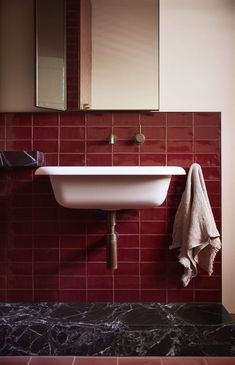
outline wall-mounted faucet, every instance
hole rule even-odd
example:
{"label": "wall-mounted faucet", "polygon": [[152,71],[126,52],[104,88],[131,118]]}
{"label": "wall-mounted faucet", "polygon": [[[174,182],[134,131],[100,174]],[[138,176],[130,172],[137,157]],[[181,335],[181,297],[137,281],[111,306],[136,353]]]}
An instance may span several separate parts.
{"label": "wall-mounted faucet", "polygon": [[136,144],[143,144],[145,142],[145,138],[144,134],[140,133],[139,133],[135,135],[134,140]]}
{"label": "wall-mounted faucet", "polygon": [[117,136],[115,134],[111,133],[108,138],[108,140],[109,144],[113,144],[112,145],[116,143],[117,139]]}

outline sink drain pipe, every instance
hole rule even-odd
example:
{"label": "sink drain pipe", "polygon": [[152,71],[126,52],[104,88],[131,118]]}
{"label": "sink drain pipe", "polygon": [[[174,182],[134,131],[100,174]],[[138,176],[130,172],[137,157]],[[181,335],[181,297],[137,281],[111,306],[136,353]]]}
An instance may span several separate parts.
{"label": "sink drain pipe", "polygon": [[117,250],[118,234],[115,230],[116,222],[116,211],[109,211],[108,214],[108,224],[107,243],[107,267],[113,270],[118,268]]}

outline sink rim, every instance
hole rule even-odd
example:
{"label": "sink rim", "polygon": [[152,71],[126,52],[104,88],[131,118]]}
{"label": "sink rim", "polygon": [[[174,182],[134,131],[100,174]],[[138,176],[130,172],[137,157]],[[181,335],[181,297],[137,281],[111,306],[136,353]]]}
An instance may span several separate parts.
{"label": "sink rim", "polygon": [[44,166],[37,169],[36,168],[35,175],[53,175],[57,176],[62,175],[78,175],[91,176],[100,175],[98,176],[112,175],[116,176],[121,175],[140,175],[151,176],[181,175],[185,175],[186,171],[182,167],[176,166]]}

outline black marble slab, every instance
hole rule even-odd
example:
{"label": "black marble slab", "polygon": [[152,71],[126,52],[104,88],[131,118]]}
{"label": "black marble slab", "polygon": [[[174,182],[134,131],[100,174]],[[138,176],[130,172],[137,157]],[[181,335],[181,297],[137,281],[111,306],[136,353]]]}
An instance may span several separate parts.
{"label": "black marble slab", "polygon": [[220,303],[175,304],[141,303],[80,303],[76,304],[60,303],[37,303],[33,304],[0,304],[0,355],[49,355],[106,356],[235,356],[235,324],[228,313]]}
{"label": "black marble slab", "polygon": [[34,167],[38,167],[43,165],[44,163],[44,156],[43,152],[37,151],[0,151],[0,168],[5,168]]}

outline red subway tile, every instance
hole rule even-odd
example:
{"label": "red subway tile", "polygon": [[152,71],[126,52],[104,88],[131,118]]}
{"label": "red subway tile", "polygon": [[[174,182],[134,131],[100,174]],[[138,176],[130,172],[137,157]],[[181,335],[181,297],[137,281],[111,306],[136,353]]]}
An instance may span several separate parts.
{"label": "red subway tile", "polygon": [[207,365],[204,359],[203,358],[191,357],[181,357],[171,358],[163,357],[162,360],[162,365]]}
{"label": "red subway tile", "polygon": [[141,125],[160,125],[165,126],[166,124],[166,113],[164,112],[149,112],[145,113],[141,113],[140,115],[140,119]]}
{"label": "red subway tile", "polygon": [[166,224],[163,220],[163,222],[159,221],[160,222],[141,222],[141,233],[144,234],[165,234],[166,232]]}
{"label": "red subway tile", "polygon": [[53,249],[45,248],[43,249],[34,249],[34,261],[37,262],[55,262],[59,261],[59,250],[57,249]]}
{"label": "red subway tile", "polygon": [[114,279],[114,286],[115,290],[118,289],[139,289],[140,285],[140,277],[138,276],[127,276],[129,277],[121,276],[115,276]]}
{"label": "red subway tile", "polygon": [[220,167],[203,167],[203,175],[205,180],[220,180],[221,174]]}
{"label": "red subway tile", "polygon": [[193,124],[193,113],[189,112],[168,112],[167,115],[167,122],[168,126],[189,126]]}
{"label": "red subway tile", "polygon": [[32,275],[32,262],[13,262],[9,261],[7,267],[7,271],[9,276],[25,275],[29,276]]}
{"label": "red subway tile", "polygon": [[141,278],[141,290],[152,289],[166,289],[167,285],[166,277],[164,275],[152,276],[143,275]]}
{"label": "red subway tile", "polygon": [[195,126],[194,131],[194,136],[195,140],[218,140],[220,137],[220,128],[216,127],[200,126]]}
{"label": "red subway tile", "polygon": [[133,153],[139,153],[140,147],[140,146],[135,143],[133,143],[133,140],[128,140],[128,139],[126,140],[119,140],[113,145],[113,149],[114,153],[124,153],[128,154]]}
{"label": "red subway tile", "polygon": [[85,114],[83,113],[74,112],[76,113],[71,113],[65,112],[67,113],[60,113],[60,125],[63,126],[71,126],[84,125],[85,123]]}
{"label": "red subway tile", "polygon": [[114,301],[117,302],[125,303],[126,302],[139,302],[140,300],[140,294],[139,290],[132,290],[128,289],[130,290],[115,290],[114,293]]}
{"label": "red subway tile", "polygon": [[221,292],[218,290],[196,290],[195,293],[195,301],[198,302],[220,302],[221,300]]}
{"label": "red subway tile", "polygon": [[34,278],[34,288],[37,289],[59,289],[59,278],[58,276],[50,275],[35,275]]}
{"label": "red subway tile", "polygon": [[60,301],[59,295],[59,291],[58,290],[54,290],[48,289],[50,290],[35,290],[34,293],[34,302],[56,302]]}
{"label": "red subway tile", "polygon": [[30,357],[28,356],[2,356],[0,359],[0,365],[27,365],[29,362]]}
{"label": "red subway tile", "polygon": [[69,249],[70,248],[74,248],[74,249],[78,248],[80,249],[85,248],[86,244],[86,236],[84,235],[78,235],[74,236],[70,235],[64,235],[60,237],[60,247],[63,248]]}
{"label": "red subway tile", "polygon": [[41,127],[50,126],[57,126],[58,124],[58,113],[52,112],[54,113],[33,113],[33,125],[36,126],[43,126]]}
{"label": "red subway tile", "polygon": [[62,140],[60,143],[60,152],[63,153],[85,153],[85,142],[83,141],[72,141]]}
{"label": "red subway tile", "polygon": [[215,126],[220,127],[221,113],[217,112],[197,112],[195,113],[194,114],[194,122],[196,126]]}
{"label": "red subway tile", "polygon": [[122,357],[118,358],[118,364],[123,365],[157,365],[161,365],[161,359],[156,357]]}
{"label": "red subway tile", "polygon": [[206,360],[206,365],[234,365],[235,361],[235,357],[207,357]]}
{"label": "red subway tile", "polygon": [[188,154],[193,152],[193,142],[191,141],[180,141],[174,140],[176,141],[168,141],[167,146],[167,152],[170,153],[184,154]]}
{"label": "red subway tile", "polygon": [[140,152],[143,153],[165,153],[166,151],[166,144],[164,140],[147,140],[141,145],[140,146]]}
{"label": "red subway tile", "polygon": [[[24,150],[29,151],[33,149],[32,142],[32,140],[7,140],[6,143],[6,150],[9,151],[15,151]],[[38,149],[36,148],[36,150],[40,150]]]}
{"label": "red subway tile", "polygon": [[118,264],[118,268],[119,269],[115,270],[115,276],[125,275],[127,276],[131,275],[129,276],[139,275],[139,263],[137,262],[134,262],[130,263],[120,263]]}
{"label": "red subway tile", "polygon": [[134,143],[135,145],[134,138],[137,133],[139,133],[139,127],[129,126],[124,126],[122,127],[114,127],[114,134],[117,136],[118,140],[126,140],[130,142],[130,145],[132,142],[134,146]]}
{"label": "red subway tile", "polygon": [[82,249],[61,249],[60,252],[60,257],[61,261],[70,262],[74,262],[85,261],[86,255],[85,251]]}
{"label": "red subway tile", "polygon": [[153,248],[163,249],[167,248],[168,238],[168,236],[164,234],[158,234],[148,235],[150,234],[143,235],[142,233],[141,238],[141,247],[146,248],[144,249]]}
{"label": "red subway tile", "polygon": [[60,154],[59,158],[60,166],[84,166],[85,164],[85,155],[83,154]]}
{"label": "red subway tile", "polygon": [[140,275],[147,275],[151,276],[156,275],[161,275],[165,276],[166,274],[167,267],[165,262],[159,261],[161,262],[144,262],[140,263]]}
{"label": "red subway tile", "polygon": [[86,113],[86,124],[89,125],[99,126],[100,125],[111,125],[112,123],[112,113],[102,112],[94,112],[90,113]]}
{"label": "red subway tile", "polygon": [[32,114],[30,113],[5,113],[5,117],[7,126],[31,126],[32,124]]}
{"label": "red subway tile", "polygon": [[219,145],[218,141],[208,140],[204,140],[206,141],[195,141],[194,146],[195,144],[195,152],[196,154],[201,153],[218,154],[220,153],[220,143]]}
{"label": "red subway tile", "polygon": [[87,166],[111,166],[112,164],[112,156],[109,154],[98,154],[100,155],[89,154],[88,156],[87,154],[87,158],[86,162]]}
{"label": "red subway tile", "polygon": [[16,262],[31,262],[32,260],[32,250],[30,249],[11,249],[7,251],[8,259],[8,260]]}
{"label": "red subway tile", "polygon": [[116,226],[116,229],[119,234],[138,234],[139,232],[139,223],[137,222],[126,222],[122,221],[122,222],[119,221]]}
{"label": "red subway tile", "polygon": [[60,131],[60,138],[61,140],[65,139],[72,140],[80,139],[84,139],[85,135],[85,128],[81,126],[61,126]]}
{"label": "red subway tile", "polygon": [[[202,276],[197,276],[197,278],[195,280],[195,289],[206,289],[221,290],[221,278],[217,276],[212,276],[208,277]],[[204,275],[207,275],[206,271],[204,271]]]}
{"label": "red subway tile", "polygon": [[171,302],[193,302],[194,300],[193,290],[183,289],[180,290],[179,288],[176,290],[168,290],[168,301]]}
{"label": "red subway tile", "polygon": [[134,248],[139,247],[139,235],[135,235],[131,234],[133,235],[123,235],[119,236],[118,243],[118,247],[121,248]]}
{"label": "red subway tile", "polygon": [[[47,261],[49,262],[34,262],[34,276],[35,274],[42,275],[47,275],[51,274],[52,275],[58,275],[59,271],[59,262],[53,262]],[[53,259],[52,257],[51,259]]]}
{"label": "red subway tile", "polygon": [[72,303],[75,302],[85,302],[86,300],[86,291],[84,290],[60,290],[59,295],[59,301],[64,302]]}
{"label": "red subway tile", "polygon": [[[33,356],[31,359],[30,364],[33,365],[72,365],[74,360],[74,357],[70,356]],[[15,365],[17,365],[16,363]]]}
{"label": "red subway tile", "polygon": [[12,275],[7,277],[7,286],[8,290],[11,289],[24,289],[22,290],[32,289],[32,276],[14,275]]}
{"label": "red subway tile", "polygon": [[75,362],[73,365],[117,365],[117,358],[115,357],[91,357],[87,356],[89,357],[76,357]]}
{"label": "red subway tile", "polygon": [[31,303],[33,299],[33,291],[31,290],[8,290],[7,293],[7,302],[17,303],[22,302]]}
{"label": "red subway tile", "polygon": [[125,126],[130,125],[134,125],[139,126],[140,122],[140,115],[139,113],[131,112],[115,112],[114,114],[113,112],[113,117],[114,125],[121,125]]}
{"label": "red subway tile", "polygon": [[116,166],[138,166],[139,164],[139,158],[138,154],[114,154],[113,159],[113,165]]}
{"label": "red subway tile", "polygon": [[87,140],[98,140],[106,142],[108,145],[108,138],[110,134],[112,131],[110,127],[101,126],[97,126],[97,125],[93,127],[87,127]]}
{"label": "red subway tile", "polygon": [[38,140],[57,140],[58,138],[58,127],[53,126],[47,127],[48,126],[44,127],[34,127],[33,130],[33,139]]}
{"label": "red subway tile", "polygon": [[73,262],[69,261],[71,262],[63,262],[60,266],[60,274],[63,275],[73,275],[84,276],[86,273],[86,266],[85,262]]}
{"label": "red subway tile", "polygon": [[86,288],[86,277],[84,276],[60,276],[60,289],[64,290],[71,289],[75,290],[80,289],[85,290]]}
{"label": "red subway tile", "polygon": [[57,166],[59,165],[59,161],[58,154],[45,153],[44,155],[45,161],[45,165],[48,166]]}
{"label": "red subway tile", "polygon": [[193,162],[193,155],[191,154],[168,154],[167,157],[167,163],[168,165],[177,166],[177,165],[182,167],[185,168],[189,168]]}
{"label": "red subway tile", "polygon": [[142,289],[140,293],[140,300],[144,302],[154,302],[165,303],[166,301],[166,291],[164,290],[144,290]]}
{"label": "red subway tile", "polygon": [[148,261],[146,262],[159,261],[165,261],[167,257],[167,250],[166,252],[167,246],[166,249],[158,249],[150,248],[146,249],[146,248],[141,249],[141,261],[143,262]]}
{"label": "red subway tile", "polygon": [[195,162],[199,164],[203,167],[204,166],[220,166],[220,156],[217,154],[197,154],[193,157],[195,158]]}
{"label": "red subway tile", "polygon": [[112,289],[113,285],[113,280],[111,276],[106,276],[102,277],[96,276],[97,277],[92,276],[88,276],[87,281],[88,290],[93,289]]}
{"label": "red subway tile", "polygon": [[106,263],[107,262],[97,263],[89,263],[88,261],[87,266],[87,274],[89,275],[100,276],[98,275],[105,276],[103,275],[110,276],[111,274],[111,270],[107,268]]}
{"label": "red subway tile", "polygon": [[193,139],[193,131],[192,127],[188,126],[186,127],[168,127],[167,132],[167,139],[170,140],[184,140],[184,141]]}
{"label": "red subway tile", "polygon": [[112,302],[113,300],[113,295],[112,290],[89,290],[87,291],[88,295],[88,302]]}
{"label": "red subway tile", "polygon": [[119,262],[138,262],[139,260],[139,250],[137,249],[119,248],[118,249],[118,258]]}
{"label": "red subway tile", "polygon": [[140,157],[140,165],[143,166],[162,166],[166,165],[166,155],[164,154],[141,154]]}
{"label": "red subway tile", "polygon": [[166,128],[161,126],[143,126],[141,132],[145,135],[146,139],[147,140],[164,140],[166,136]]}
{"label": "red subway tile", "polygon": [[11,126],[13,127],[7,126],[6,133],[6,138],[9,139],[15,139],[24,140],[31,139],[32,137],[32,129],[33,128],[24,126],[26,127]]}
{"label": "red subway tile", "polygon": [[107,143],[107,141],[87,141],[86,143],[87,153],[111,153],[112,151],[112,145]]}

